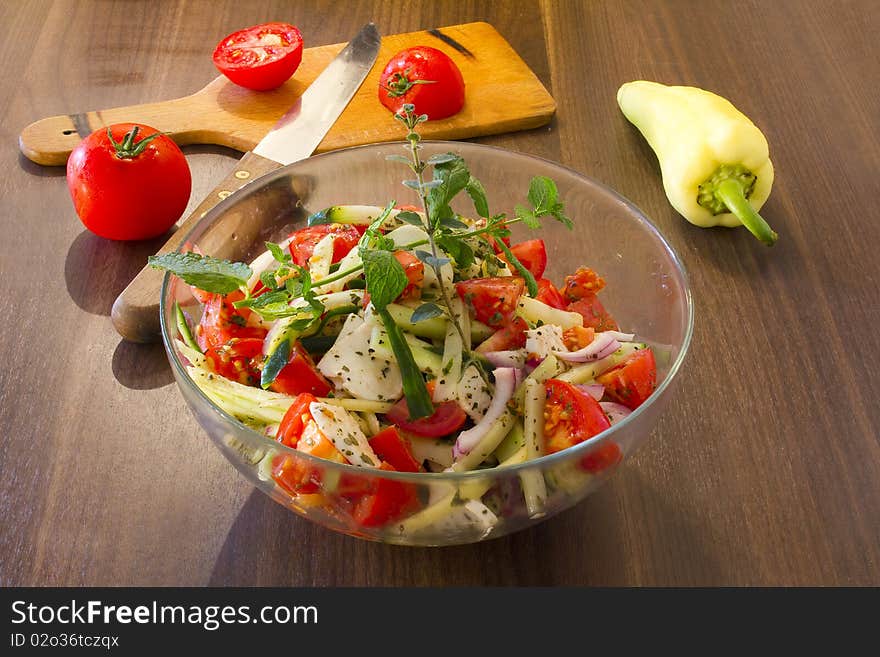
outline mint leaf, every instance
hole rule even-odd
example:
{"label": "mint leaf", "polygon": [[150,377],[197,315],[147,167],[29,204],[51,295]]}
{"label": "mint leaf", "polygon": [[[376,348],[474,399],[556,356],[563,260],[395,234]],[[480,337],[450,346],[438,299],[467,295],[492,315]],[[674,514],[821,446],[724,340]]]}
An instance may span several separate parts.
{"label": "mint leaf", "polygon": [[471,177],[464,160],[458,156],[454,156],[451,160],[435,166],[434,171],[434,179],[439,180],[441,184],[430,190],[427,196],[427,205],[432,225],[437,225],[441,218],[453,214],[449,205],[453,198],[460,192],[466,188]]}
{"label": "mint leaf", "polygon": [[223,294],[227,294],[246,285],[253,272],[248,265],[241,263],[235,263],[190,252],[186,253],[173,252],[147,258],[151,267],[168,271],[182,279],[187,283],[207,292]]}
{"label": "mint leaf", "polygon": [[378,310],[382,310],[399,296],[407,286],[408,280],[403,267],[390,251],[378,251],[361,248],[360,255],[363,262],[367,290],[370,294],[372,304]]}
{"label": "mint leaf", "polygon": [[402,211],[397,214],[396,217],[399,220],[405,223],[419,227],[424,227],[422,219],[417,213],[410,211]]}
{"label": "mint leaf", "polygon": [[269,387],[283,368],[287,365],[289,359],[291,346],[289,337],[283,340],[269,356],[261,373],[261,387],[265,389]]}
{"label": "mint leaf", "polygon": [[277,281],[275,276],[276,270],[265,270],[260,275],[260,280],[263,285],[268,289],[272,290],[277,286]]}
{"label": "mint leaf", "polygon": [[410,418],[415,419],[432,415],[434,411],[422,374],[414,360],[411,350],[400,328],[393,320],[385,307],[377,307],[377,312],[385,328],[392,350],[401,372],[403,391]]}
{"label": "mint leaf", "polygon": [[418,323],[422,321],[436,317],[442,316],[444,313],[440,307],[433,303],[424,303],[417,308],[412,314],[409,321],[413,323]]}
{"label": "mint leaf", "polygon": [[449,216],[447,217],[442,217],[439,222],[439,225],[445,228],[452,229],[466,229],[470,227],[465,223],[453,216]]}
{"label": "mint leaf", "polygon": [[474,249],[463,240],[453,236],[440,234],[442,235],[437,236],[436,241],[439,247],[453,258],[460,269],[465,269],[471,266],[474,261]]}
{"label": "mint leaf", "polygon": [[564,224],[569,230],[573,230],[573,221],[565,214],[564,209],[564,205],[561,203],[557,203],[551,211],[551,215],[558,221]]}
{"label": "mint leaf", "polygon": [[289,253],[285,253],[280,245],[267,241],[265,244],[267,248],[271,253],[274,259],[279,263],[288,265],[292,264],[292,258]]}
{"label": "mint leaf", "polygon": [[557,188],[553,180],[545,176],[537,176],[532,178],[527,197],[534,209],[536,215],[548,214],[549,210],[555,206],[557,202],[558,192]]}
{"label": "mint leaf", "polygon": [[489,217],[488,201],[485,189],[480,181],[471,176],[465,188],[465,190],[472,200],[474,205],[475,210],[480,217],[487,218]]}
{"label": "mint leaf", "polygon": [[421,250],[416,250],[415,254],[421,261],[435,269],[438,269],[451,262],[450,258],[440,257],[435,257],[429,252]]}
{"label": "mint leaf", "polygon": [[536,229],[540,228],[540,222],[537,218],[536,213],[521,205],[516,205],[515,210],[515,216],[522,221],[525,225],[531,229]]}
{"label": "mint leaf", "polygon": [[[429,157],[427,161],[429,164],[434,165],[444,164],[445,163],[450,162],[458,158],[458,156],[452,153],[443,153],[439,154],[435,154]],[[406,163],[409,163],[408,159]]]}

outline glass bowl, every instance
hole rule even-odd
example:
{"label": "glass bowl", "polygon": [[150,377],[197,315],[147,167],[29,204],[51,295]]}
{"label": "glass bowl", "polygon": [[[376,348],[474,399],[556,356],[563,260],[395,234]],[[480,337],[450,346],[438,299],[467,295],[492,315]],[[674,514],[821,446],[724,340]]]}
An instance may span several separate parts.
{"label": "glass bowl", "polygon": [[[670,245],[638,208],[605,186],[568,168],[536,157],[486,146],[460,142],[423,142],[423,157],[451,151],[460,154],[486,189],[492,213],[511,212],[517,203],[524,203],[532,176],[552,177],[575,225],[573,232],[549,218],[538,233],[514,226],[514,241],[540,235],[546,242],[550,262],[545,276],[560,286],[565,275],[582,265],[592,267],[608,282],[601,298],[624,332],[632,332],[655,349],[659,384],[651,397],[630,415],[602,433],[571,448],[525,463],[461,473],[403,473],[366,469],[327,461],[286,447],[236,419],[210,401],[186,372],[186,361],[175,346],[174,300],[195,320],[202,312],[187,285],[166,274],[161,295],[162,336],[176,381],[193,414],[218,449],[255,486],[297,514],[333,530],[366,539],[406,545],[435,546],[470,543],[497,537],[534,525],[575,504],[599,487],[647,438],[672,395],[671,386],[687,352],[692,333],[693,307],[686,276]],[[385,160],[388,154],[404,154],[403,143],[383,143],[328,153],[283,167],[256,180],[219,203],[200,220],[186,240],[213,256],[248,262],[265,250],[264,241],[280,241],[293,229],[303,226],[308,214],[336,204],[384,205],[391,199],[402,205],[418,202],[415,193],[400,184],[409,172],[403,164]],[[361,507],[378,491],[392,493],[384,499],[405,500],[392,522],[376,527]],[[289,468],[308,474],[309,485],[294,489],[276,483],[271,471]],[[474,214],[463,193],[453,205],[462,214]],[[609,444],[615,443],[623,457],[606,463],[601,455],[618,450]]]}

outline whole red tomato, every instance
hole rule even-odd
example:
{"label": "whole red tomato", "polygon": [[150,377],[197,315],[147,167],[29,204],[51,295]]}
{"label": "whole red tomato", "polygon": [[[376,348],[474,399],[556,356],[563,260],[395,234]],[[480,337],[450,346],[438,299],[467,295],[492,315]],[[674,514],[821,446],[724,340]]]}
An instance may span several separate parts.
{"label": "whole red tomato", "polygon": [[303,52],[303,40],[300,32],[294,25],[278,22],[271,22],[258,25],[234,32],[220,41],[214,50],[213,61],[218,70],[234,83],[245,88],[261,91],[277,88],[289,79],[300,65]]}
{"label": "whole red tomato", "polygon": [[427,46],[416,46],[403,50],[392,57],[381,74],[378,92],[380,102],[394,113],[398,113],[404,104],[413,103],[417,114],[427,114],[430,120],[445,118],[455,114],[462,109],[465,97],[465,86],[461,72],[451,58],[441,51]]}
{"label": "whole red tomato", "polygon": [[87,229],[102,237],[115,240],[141,240],[163,235],[180,217],[188,204],[191,190],[191,173],[185,157],[175,142],[149,126],[126,123],[99,129],[87,137],[74,148],[67,162],[67,182],[76,212]]}

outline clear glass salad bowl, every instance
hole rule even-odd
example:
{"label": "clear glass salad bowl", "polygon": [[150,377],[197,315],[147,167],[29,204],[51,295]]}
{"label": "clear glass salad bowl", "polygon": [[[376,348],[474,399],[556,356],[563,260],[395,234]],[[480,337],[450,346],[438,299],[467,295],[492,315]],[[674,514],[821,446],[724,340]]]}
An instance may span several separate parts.
{"label": "clear glass salad bowl", "polygon": [[[552,177],[575,225],[573,232],[551,219],[537,232],[514,226],[513,241],[541,236],[546,241],[549,263],[545,276],[558,285],[579,266],[590,266],[608,281],[601,298],[624,332],[631,332],[654,349],[658,372],[658,387],[647,401],[609,429],[569,449],[525,463],[466,472],[404,473],[361,468],[332,462],[293,450],[250,428],[211,402],[187,374],[186,360],[176,348],[175,301],[196,321],[202,312],[188,285],[167,274],[162,288],[161,311],[163,340],[178,386],[196,418],[215,445],[250,482],[291,511],[333,530],[366,539],[406,545],[434,546],[470,543],[497,537],[534,525],[573,505],[598,488],[649,437],[657,419],[672,396],[671,387],[687,353],[692,334],[693,307],[686,277],[678,258],[664,238],[638,208],[603,185],[563,166],[532,156],[481,145],[459,142],[424,142],[423,157],[451,151],[460,154],[486,190],[492,212],[513,214],[514,205],[524,203],[532,176]],[[400,184],[409,172],[401,163],[385,160],[388,154],[405,154],[401,143],[385,143],[332,152],[289,165],[256,180],[224,200],[205,215],[189,234],[187,242],[216,257],[248,262],[265,250],[265,241],[280,241],[315,211],[341,204],[385,205],[390,199],[404,205],[418,202],[415,193]],[[416,503],[391,524],[364,527],[353,511],[358,491],[401,490]],[[270,471],[283,459],[314,474],[315,488],[294,494],[275,483]],[[623,457],[604,468],[582,467],[594,455],[601,455],[613,441]],[[544,499],[526,501],[523,482],[543,480]],[[463,193],[452,206],[463,215],[473,211]]]}

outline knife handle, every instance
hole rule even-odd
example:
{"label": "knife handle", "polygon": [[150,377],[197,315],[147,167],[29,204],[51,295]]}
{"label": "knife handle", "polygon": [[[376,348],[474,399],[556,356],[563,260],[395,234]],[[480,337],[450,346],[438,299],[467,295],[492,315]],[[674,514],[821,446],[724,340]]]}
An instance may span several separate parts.
{"label": "knife handle", "polygon": [[[161,337],[159,303],[164,272],[146,265],[119,295],[112,306],[111,317],[115,330],[126,340],[140,343],[157,342]],[[159,250],[157,255],[177,250],[196,223],[211,209],[228,196],[260,176],[279,168],[281,164],[247,151],[235,167],[179,226],[173,235]]]}

